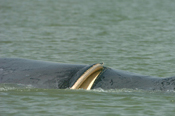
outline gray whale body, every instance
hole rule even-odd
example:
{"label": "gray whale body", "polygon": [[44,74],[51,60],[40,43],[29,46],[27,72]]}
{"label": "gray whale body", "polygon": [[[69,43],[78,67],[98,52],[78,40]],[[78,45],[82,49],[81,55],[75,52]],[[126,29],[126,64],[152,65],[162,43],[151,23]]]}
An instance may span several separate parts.
{"label": "gray whale body", "polygon": [[148,76],[141,75],[128,72],[120,70],[113,69],[108,67],[102,66],[102,64],[83,65],[79,64],[68,64],[51,62],[34,60],[25,59],[17,58],[0,58],[0,84],[18,84],[31,85],[37,88],[42,88],[63,89],[67,88],[76,89],[80,88],[91,89],[95,89],[99,88],[106,89],[118,89],[127,88],[132,89],[155,90],[175,90],[175,77],[170,77],[164,78]]}

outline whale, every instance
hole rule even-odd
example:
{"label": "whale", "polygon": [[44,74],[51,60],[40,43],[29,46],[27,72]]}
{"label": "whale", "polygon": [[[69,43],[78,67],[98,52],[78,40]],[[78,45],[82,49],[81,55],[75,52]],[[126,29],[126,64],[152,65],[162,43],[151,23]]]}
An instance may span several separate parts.
{"label": "whale", "polygon": [[42,61],[29,59],[17,58],[0,58],[0,85],[3,84],[15,84],[30,85],[36,88],[55,89],[86,89],[84,90],[98,89],[98,88],[106,90],[111,89],[130,89],[153,90],[159,90],[163,91],[170,90],[175,90],[175,76],[169,77],[161,77],[147,76],[116,69],[104,66],[104,64],[102,63],[86,64],[71,64],[61,63],[46,61]]}

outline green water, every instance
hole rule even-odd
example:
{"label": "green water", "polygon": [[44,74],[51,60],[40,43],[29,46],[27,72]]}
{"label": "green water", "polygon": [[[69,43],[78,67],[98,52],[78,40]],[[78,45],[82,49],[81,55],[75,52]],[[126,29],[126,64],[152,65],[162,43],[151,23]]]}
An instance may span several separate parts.
{"label": "green water", "polygon": [[[105,65],[117,69],[124,70],[145,75],[164,77],[174,76],[175,62],[175,15],[175,1],[171,0],[24,0],[0,0],[0,57],[16,57],[41,60],[65,63],[73,63],[90,64],[103,61]],[[31,115],[42,116],[49,115],[47,116],[65,115],[69,116],[73,115],[86,116],[92,115],[101,116],[101,115],[108,116],[145,116],[149,115],[168,116],[174,116],[175,110],[175,92],[148,92],[137,90],[93,90],[89,91],[81,90],[49,90],[29,88],[20,88],[0,85],[0,116],[26,116]]]}
{"label": "green water", "polygon": [[173,116],[175,111],[174,103],[175,105],[174,93],[151,93],[138,91],[120,90],[113,90],[109,91],[97,90],[90,91],[80,90],[49,90],[27,89],[18,89],[14,90],[3,91],[0,93],[1,97],[1,107],[0,105],[1,114],[5,116],[7,115],[12,116],[25,116],[32,115],[41,116],[45,115],[52,116],[59,116],[63,115],[70,116],[75,115],[82,116],[87,116],[91,115],[98,116],[136,116],[134,115],[143,116],[149,116],[147,115],[156,116]]}

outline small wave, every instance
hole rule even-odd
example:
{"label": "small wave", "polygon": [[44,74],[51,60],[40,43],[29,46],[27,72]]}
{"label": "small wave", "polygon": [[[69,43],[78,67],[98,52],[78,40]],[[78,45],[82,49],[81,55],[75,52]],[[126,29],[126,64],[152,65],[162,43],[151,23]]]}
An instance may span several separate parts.
{"label": "small wave", "polygon": [[[150,90],[134,89],[130,89],[126,88],[120,89],[106,89],[108,90],[100,88],[88,90],[83,89],[73,90],[69,88],[63,90],[71,92],[73,91],[76,92],[74,91],[78,92],[76,91],[81,92],[91,92],[106,93],[173,93],[174,95],[175,91],[173,90],[168,90],[164,91],[158,90]],[[3,91],[13,91],[11,90],[16,91],[43,91],[41,90],[47,91],[45,90],[49,91],[57,90],[59,89],[43,89],[35,88],[35,87],[31,85],[17,84],[0,84],[0,92]]]}
{"label": "small wave", "polygon": [[89,91],[97,92],[101,92],[116,93],[147,93],[145,92],[152,93],[175,93],[175,91],[173,90],[168,90],[164,91],[158,90],[149,90],[135,89],[130,89],[126,88],[120,89],[111,89],[105,90],[101,88],[96,88],[98,89],[93,89]]}
{"label": "small wave", "polygon": [[28,89],[32,89],[35,88],[31,85],[15,84],[0,84],[0,91],[4,91],[17,90]]}
{"label": "small wave", "polygon": [[134,92],[143,92],[145,90],[137,89],[125,89],[127,88],[119,89],[111,89],[105,90],[101,88],[96,88],[98,89],[92,89],[92,91],[97,92],[113,92],[118,93],[123,92],[127,93]]}

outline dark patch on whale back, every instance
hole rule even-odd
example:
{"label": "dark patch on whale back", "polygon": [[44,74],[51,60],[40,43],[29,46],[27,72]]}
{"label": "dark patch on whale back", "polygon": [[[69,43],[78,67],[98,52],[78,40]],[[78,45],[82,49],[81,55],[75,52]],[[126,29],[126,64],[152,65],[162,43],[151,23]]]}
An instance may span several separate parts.
{"label": "dark patch on whale back", "polygon": [[159,84],[160,82],[160,90],[175,90],[175,77],[170,77],[168,78],[164,78],[161,80],[160,80]]}
{"label": "dark patch on whale back", "polygon": [[[74,85],[74,83],[73,79],[76,74],[81,71],[85,69],[87,66],[86,66],[81,69],[78,68],[80,67],[75,67],[75,68],[70,70],[66,70],[66,72],[64,73],[69,74],[65,77],[64,75],[64,78],[60,78],[59,74],[58,76],[57,74],[57,81],[56,79],[57,83],[56,81],[58,88],[59,89],[63,89],[71,87],[70,85],[71,81]],[[79,78],[78,75],[77,78]],[[58,72],[61,73],[63,72]],[[76,79],[75,80],[76,82]]]}

